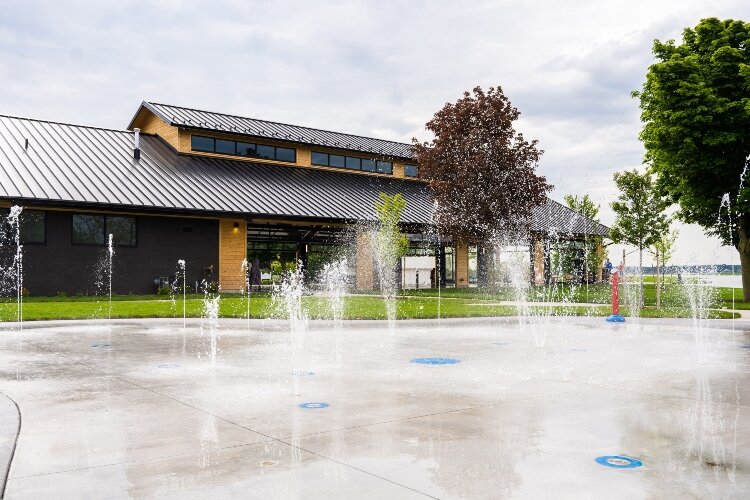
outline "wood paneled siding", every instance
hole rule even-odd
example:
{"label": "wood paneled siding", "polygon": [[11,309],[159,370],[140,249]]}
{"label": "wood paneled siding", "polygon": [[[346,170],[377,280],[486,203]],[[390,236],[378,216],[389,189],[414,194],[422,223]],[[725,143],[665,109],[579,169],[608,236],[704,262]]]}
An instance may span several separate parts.
{"label": "wood paneled siding", "polygon": [[219,284],[222,291],[240,291],[245,289],[245,278],[242,269],[242,264],[247,255],[247,226],[245,221],[241,219],[220,219],[219,224]]}

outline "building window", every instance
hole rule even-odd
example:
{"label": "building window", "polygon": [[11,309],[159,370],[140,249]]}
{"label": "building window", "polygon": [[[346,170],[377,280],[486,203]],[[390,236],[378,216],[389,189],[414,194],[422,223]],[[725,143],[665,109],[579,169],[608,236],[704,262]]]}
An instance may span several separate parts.
{"label": "building window", "polygon": [[45,212],[37,210],[22,210],[19,221],[20,231],[20,239],[22,244],[44,244],[46,241],[46,217]]}
{"label": "building window", "polygon": [[296,149],[292,148],[278,147],[244,142],[210,138],[196,135],[191,135],[191,147],[193,151],[208,152],[228,155],[261,158],[292,163],[296,163]]}
{"label": "building window", "polygon": [[404,167],[404,175],[407,177],[418,177],[418,169],[417,165],[409,164],[405,164]]}
{"label": "building window", "polygon": [[360,158],[352,157],[347,157],[349,156],[345,157],[345,167],[349,169],[361,170],[361,160]]}
{"label": "building window", "polygon": [[191,148],[196,151],[213,152],[215,151],[215,139],[211,138],[192,135],[191,138]]}
{"label": "building window", "polygon": [[268,159],[275,159],[274,151],[276,149],[272,146],[262,145],[257,145],[257,156],[261,158]]}
{"label": "building window", "polygon": [[236,141],[232,141],[220,139],[215,139],[215,152],[218,153],[232,155],[236,155],[235,142]]}
{"label": "building window", "polygon": [[253,157],[257,156],[257,148],[255,144],[242,142],[236,142],[236,154],[240,156],[248,156]]}
{"label": "building window", "polygon": [[311,161],[313,165],[343,168],[388,174],[392,174],[393,170],[393,164],[389,161],[383,161],[331,154],[313,151],[311,155]]}
{"label": "building window", "polygon": [[311,163],[314,165],[329,166],[329,155],[325,153],[315,152],[313,151],[311,155]]}
{"label": "building window", "polygon": [[98,215],[81,215],[73,214],[72,233],[72,240],[73,244],[82,245],[104,245],[105,241],[104,231],[105,225],[104,216]]}
{"label": "building window", "polygon": [[72,243],[78,245],[85,245],[104,246],[108,244],[108,235],[112,234],[114,246],[136,246],[136,219],[133,217],[78,214],[74,214],[72,218]]}
{"label": "building window", "polygon": [[280,161],[291,162],[296,162],[296,150],[291,148],[276,147],[275,149],[276,157],[275,155],[276,160]]}
{"label": "building window", "polygon": [[377,161],[377,172],[382,173],[388,174],[392,174],[393,170],[393,166],[392,162],[386,161]]}
{"label": "building window", "polygon": [[374,172],[376,169],[376,164],[375,160],[367,159],[362,159],[361,162],[361,169],[364,171]]}
{"label": "building window", "polygon": [[[36,210],[23,209],[19,217],[20,244],[42,244],[46,243],[46,214],[44,211]],[[2,240],[4,235],[10,235],[10,238],[15,239],[15,234],[11,230],[7,217],[10,211],[7,209],[0,209],[0,240]]]}
{"label": "building window", "polygon": [[113,238],[113,244],[119,246],[136,246],[136,220],[134,217],[112,216],[106,216],[106,227],[105,234],[112,234]]}
{"label": "building window", "polygon": [[331,154],[330,156],[329,154],[329,164],[331,167],[344,168],[345,168],[345,158],[347,157],[340,155],[335,155]]}

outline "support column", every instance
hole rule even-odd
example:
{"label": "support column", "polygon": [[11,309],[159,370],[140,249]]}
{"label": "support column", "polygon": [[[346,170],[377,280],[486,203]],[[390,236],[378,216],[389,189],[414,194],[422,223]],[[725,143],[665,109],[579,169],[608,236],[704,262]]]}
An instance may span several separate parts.
{"label": "support column", "polygon": [[374,266],[371,242],[371,236],[368,231],[360,230],[356,232],[356,254],[355,258],[356,270],[356,286],[357,290],[370,290],[374,289]]}
{"label": "support column", "polygon": [[605,248],[603,243],[603,239],[600,239],[597,245],[596,250],[596,254],[600,263],[596,272],[596,282],[600,284],[603,280],[603,270],[602,263],[604,262]]}
{"label": "support column", "polygon": [[457,242],[455,248],[456,278],[455,276],[456,283],[456,287],[460,288],[469,287],[469,247],[467,243]]}
{"label": "support column", "polygon": [[533,271],[533,283],[536,285],[541,285],[545,284],[546,278],[545,267],[546,263],[545,254],[545,246],[543,238],[537,237],[532,240]]}
{"label": "support column", "polygon": [[232,292],[243,291],[245,286],[245,277],[242,268],[242,262],[247,256],[247,232],[246,221],[239,219],[219,219],[219,284],[222,291],[227,292]]}

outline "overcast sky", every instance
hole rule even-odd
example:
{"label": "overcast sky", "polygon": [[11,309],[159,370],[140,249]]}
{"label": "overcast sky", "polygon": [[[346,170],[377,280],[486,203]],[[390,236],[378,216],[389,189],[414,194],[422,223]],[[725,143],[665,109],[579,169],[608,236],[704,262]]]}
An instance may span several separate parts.
{"label": "overcast sky", "polygon": [[[114,128],[126,127],[142,99],[409,142],[412,137],[428,139],[423,125],[446,101],[454,101],[475,86],[500,86],[523,115],[517,127],[528,138],[537,138],[545,152],[538,170],[557,187],[551,196],[561,202],[564,194],[588,194],[602,206],[602,222],[609,225],[614,218],[609,206],[616,194],[611,181],[613,172],[640,167],[643,149],[636,137],[640,129],[639,111],[629,92],[640,88],[651,60],[652,40],[679,39],[683,27],[696,25],[704,16],[750,20],[750,4],[747,0],[703,1],[678,0],[622,1],[406,1],[230,1],[84,2],[1,0],[0,13],[0,113]],[[678,225],[681,232],[675,263],[739,262],[736,252],[703,235],[701,228]],[[619,262],[620,248],[613,248],[610,257]]]}

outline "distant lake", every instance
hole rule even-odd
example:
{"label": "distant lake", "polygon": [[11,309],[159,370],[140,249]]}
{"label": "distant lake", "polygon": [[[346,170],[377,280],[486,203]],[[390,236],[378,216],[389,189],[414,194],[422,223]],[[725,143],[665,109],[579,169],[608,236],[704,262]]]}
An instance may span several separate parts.
{"label": "distant lake", "polygon": [[[703,275],[699,274],[685,273],[683,276],[683,280],[688,279],[699,279],[701,283],[709,286],[735,288],[742,288],[742,279],[741,275],[717,274],[709,274]],[[668,274],[668,276],[675,278],[677,274]]]}
{"label": "distant lake", "polygon": [[742,275],[701,275],[687,274],[682,277],[684,278],[699,278],[701,282],[711,286],[724,287],[742,288]]}

